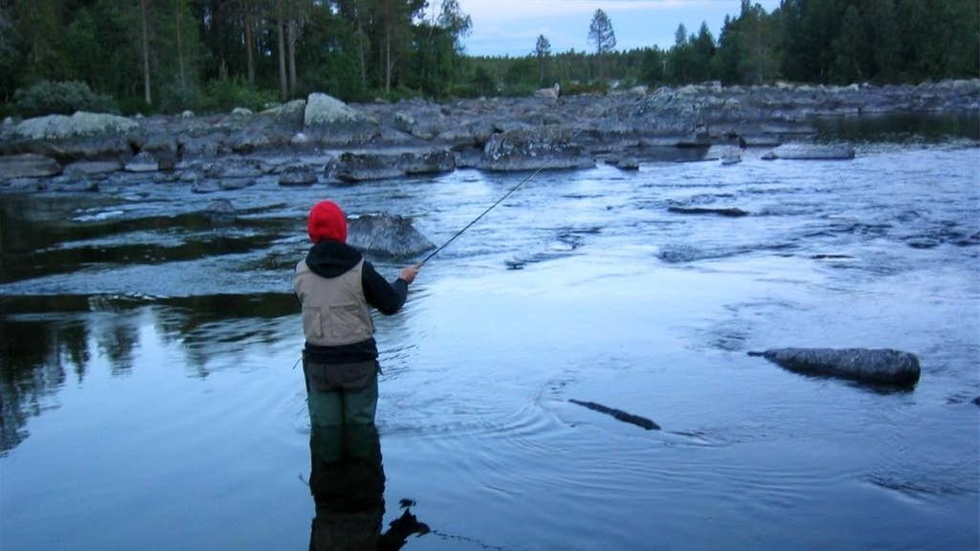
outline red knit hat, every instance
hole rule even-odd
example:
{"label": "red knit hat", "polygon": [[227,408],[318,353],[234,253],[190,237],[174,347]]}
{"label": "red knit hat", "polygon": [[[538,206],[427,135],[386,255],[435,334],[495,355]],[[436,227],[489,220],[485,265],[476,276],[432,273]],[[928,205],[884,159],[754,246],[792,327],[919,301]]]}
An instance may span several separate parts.
{"label": "red knit hat", "polygon": [[315,243],[325,240],[331,240],[345,242],[347,235],[347,227],[346,216],[342,209],[335,203],[331,201],[320,201],[314,205],[309,214],[308,223],[308,233],[311,240]]}

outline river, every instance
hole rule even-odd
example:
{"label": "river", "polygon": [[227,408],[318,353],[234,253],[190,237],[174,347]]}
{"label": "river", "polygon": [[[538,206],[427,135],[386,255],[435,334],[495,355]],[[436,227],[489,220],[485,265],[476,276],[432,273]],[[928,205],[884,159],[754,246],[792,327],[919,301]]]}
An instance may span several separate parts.
{"label": "river", "polygon": [[[853,161],[764,161],[765,150],[746,150],[741,163],[675,162],[660,155],[641,156],[638,172],[609,167],[537,174],[424,267],[401,314],[376,319],[382,367],[377,425],[385,480],[382,530],[408,507],[432,531],[408,538],[406,550],[791,549],[978,549],[980,540],[980,261],[980,151],[975,140],[860,142]],[[314,201],[331,197],[353,214],[380,212],[412,216],[417,230],[441,244],[528,175],[459,170],[439,177],[384,181],[341,187],[282,188],[270,177],[245,190],[196,195],[185,185],[110,179],[98,193],[1,195],[0,329],[4,345],[0,372],[0,547],[6,551],[56,549],[307,549],[315,511],[310,491],[311,443],[299,355],[303,342],[290,271],[306,251],[305,214]],[[793,373],[746,352],[783,346],[895,348],[918,355],[922,378],[913,391],[895,392]],[[600,403],[654,420],[663,430],[648,430],[572,403],[570,399]],[[215,199],[231,200],[238,222],[225,225],[203,213]],[[747,216],[679,213],[671,205],[743,210]],[[392,278],[408,260],[375,259],[380,272]]]}

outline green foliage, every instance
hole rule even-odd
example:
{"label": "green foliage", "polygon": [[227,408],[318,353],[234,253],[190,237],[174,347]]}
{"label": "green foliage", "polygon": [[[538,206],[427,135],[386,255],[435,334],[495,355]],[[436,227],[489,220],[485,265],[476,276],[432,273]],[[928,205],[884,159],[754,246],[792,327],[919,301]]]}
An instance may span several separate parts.
{"label": "green foliage", "polygon": [[226,112],[238,107],[242,107],[256,111],[260,111],[268,104],[276,102],[278,98],[275,90],[260,90],[246,83],[240,78],[226,78],[210,82],[207,86],[204,97],[200,105],[204,111]]}
{"label": "green foliage", "polygon": [[651,49],[647,49],[642,52],[642,57],[639,81],[647,85],[652,86],[661,85],[664,81],[666,76],[665,71],[667,60],[667,54],[656,47]]}
{"label": "green foliage", "polygon": [[495,94],[497,90],[497,84],[491,73],[486,67],[481,66],[476,68],[474,75],[469,84],[474,96],[491,96]]}
{"label": "green foliage", "polygon": [[845,12],[842,20],[840,33],[833,43],[834,56],[830,75],[833,81],[844,84],[864,80],[870,69],[870,58],[865,50],[867,39],[865,35],[865,28],[858,11],[854,6],[849,6]]}
{"label": "green foliage", "polygon": [[883,82],[918,82],[923,80],[945,78],[974,78],[978,76],[978,53],[980,49],[977,0],[945,0],[941,2],[926,0],[796,0],[785,1],[773,18],[778,22],[781,36],[781,67],[784,77],[798,81],[835,82],[841,83],[867,80]]}
{"label": "green foliage", "polygon": [[462,53],[463,49],[462,38],[469,35],[472,29],[472,20],[470,16],[462,12],[457,0],[442,0],[440,13],[437,22],[439,27],[444,31],[452,38],[453,53]]}
{"label": "green foliage", "polygon": [[[199,90],[195,87],[191,86],[183,86],[177,81],[172,81],[163,85],[160,90],[159,110],[164,113],[178,113],[188,109],[194,110],[203,107],[202,102],[204,101]],[[141,108],[145,111],[146,107],[144,103]]]}
{"label": "green foliage", "polygon": [[[911,82],[947,78],[976,78],[980,73],[980,20],[976,0],[783,0],[771,14],[751,0],[742,0],[739,14],[727,18],[716,39],[703,23],[696,34],[679,24],[672,47],[617,51],[611,20],[597,9],[588,28],[592,52],[555,52],[542,34],[523,57],[465,57],[462,43],[475,23],[461,11],[459,0],[444,0],[426,17],[426,0],[146,0],[151,106],[144,102],[143,30],[139,0],[0,0],[0,111],[14,113],[70,112],[76,109],[104,110],[119,107],[125,112],[177,112],[184,109],[224,111],[239,106],[256,109],[278,96],[280,85],[280,37],[284,45],[282,59],[289,59],[287,96],[296,98],[318,90],[350,102],[421,95],[433,98],[528,94],[561,81],[564,93],[604,93],[607,86],[641,82],[652,86],[718,80],[728,84],[758,84],[781,79],[803,82]],[[44,87],[29,91],[31,85],[45,81]]]}
{"label": "green foliage", "polygon": [[98,112],[102,113],[109,112],[114,113],[118,112],[118,107],[110,97],[93,93],[85,83],[77,81],[57,82],[42,81],[25,89],[18,89],[14,96],[14,110],[23,117],[32,117],[53,114],[62,114],[69,115],[77,111]]}
{"label": "green foliage", "polygon": [[411,77],[405,80],[409,87],[419,89],[425,95],[429,97],[444,97],[448,89],[455,80],[458,65],[455,41],[451,30],[441,27],[424,24],[417,27]]}
{"label": "green foliage", "polygon": [[608,83],[599,81],[593,81],[589,82],[569,82],[562,87],[562,95],[603,95],[609,92],[609,88]]}

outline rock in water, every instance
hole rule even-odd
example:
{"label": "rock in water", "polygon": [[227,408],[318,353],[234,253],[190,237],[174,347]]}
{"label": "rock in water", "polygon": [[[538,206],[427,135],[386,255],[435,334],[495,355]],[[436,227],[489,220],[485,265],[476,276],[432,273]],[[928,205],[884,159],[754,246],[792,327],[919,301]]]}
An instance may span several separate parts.
{"label": "rock in water", "polygon": [[713,214],[728,217],[740,217],[747,216],[750,214],[743,210],[736,208],[722,208],[700,207],[671,206],[667,208],[669,212],[681,214]]}
{"label": "rock in water", "polygon": [[312,185],[318,182],[318,175],[312,168],[304,166],[291,166],[285,168],[280,175],[278,182],[280,186],[307,186]]}
{"label": "rock in water", "polygon": [[761,356],[789,370],[802,373],[835,376],[873,384],[903,387],[913,387],[920,378],[920,368],[918,359],[914,354],[890,349],[867,349],[861,348],[839,349],[815,348],[781,348],[767,350],[760,352],[749,352],[749,356]]}
{"label": "rock in water", "polygon": [[481,168],[493,171],[515,171],[567,169],[578,168],[590,168],[595,166],[595,161],[580,145],[574,142],[575,135],[571,131],[552,127],[518,129],[493,134],[486,143],[481,160]]}
{"label": "rock in water", "polygon": [[229,226],[233,224],[237,218],[237,212],[231,201],[227,199],[216,199],[207,205],[204,212],[212,226],[220,227],[225,226]]}
{"label": "rock in water", "polygon": [[352,217],[348,222],[348,236],[347,243],[353,247],[365,252],[392,257],[410,257],[435,248],[435,245],[413,227],[411,219],[396,215],[380,214]]}
{"label": "rock in water", "polygon": [[850,160],[855,158],[855,148],[848,144],[812,144],[792,143],[780,145],[762,157],[765,160],[781,159],[792,160]]}

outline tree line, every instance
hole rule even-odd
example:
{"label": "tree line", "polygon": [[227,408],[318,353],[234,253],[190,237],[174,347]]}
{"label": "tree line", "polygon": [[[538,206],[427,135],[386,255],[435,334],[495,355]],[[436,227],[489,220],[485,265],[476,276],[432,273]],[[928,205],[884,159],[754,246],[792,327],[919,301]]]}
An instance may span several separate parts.
{"label": "tree line", "polygon": [[919,82],[932,79],[977,77],[980,72],[980,23],[977,0],[785,0],[770,13],[757,4],[742,0],[738,15],[726,17],[717,39],[705,23],[694,33],[679,24],[673,46],[617,51],[613,19],[598,9],[583,30],[594,50],[555,53],[543,34],[523,57],[466,56],[463,42],[474,24],[455,0],[443,0],[432,10],[426,0],[0,0],[0,103],[9,106],[30,95],[24,92],[42,83],[73,82],[116,102],[122,111],[175,111],[186,108],[221,109],[236,105],[254,107],[322,91],[348,101],[416,96],[431,97],[522,94],[559,82],[564,92],[602,91],[616,85],[675,85],[715,80],[728,84],[757,84],[781,80],[818,83],[872,82],[877,83]]}
{"label": "tree line", "polygon": [[462,64],[463,40],[473,23],[460,9],[457,0],[442,0],[438,10],[429,13],[426,0],[0,0],[0,103],[11,103],[17,91],[40,82],[78,81],[87,85],[95,93],[115,97],[125,110],[172,110],[196,106],[224,107],[236,103],[256,104],[302,97],[312,91],[322,91],[349,100],[364,100],[375,94],[414,94],[444,97],[450,84],[457,81]]}
{"label": "tree line", "polygon": [[717,80],[727,85],[754,85],[781,80],[822,84],[877,83],[918,83],[929,80],[980,77],[980,20],[977,0],[784,0],[770,14],[758,4],[742,0],[738,15],[726,17],[717,39],[704,22],[696,32],[691,32],[682,24],[678,26],[671,48],[650,47],[616,52],[607,46],[616,42],[610,19],[600,9],[595,13],[588,35],[596,51],[552,54],[547,38],[540,35],[531,54],[516,59],[479,58],[476,66],[509,87],[532,81],[543,87],[553,82],[592,82],[606,78],[601,84],[679,85]]}

